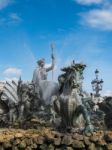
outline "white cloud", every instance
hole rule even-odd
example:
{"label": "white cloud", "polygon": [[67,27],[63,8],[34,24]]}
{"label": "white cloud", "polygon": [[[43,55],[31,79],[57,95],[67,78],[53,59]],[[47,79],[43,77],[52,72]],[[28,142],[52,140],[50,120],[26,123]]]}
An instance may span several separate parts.
{"label": "white cloud", "polygon": [[8,81],[13,81],[11,80],[17,81],[20,79],[16,77],[12,77],[8,78],[7,77],[3,80]]}
{"label": "white cloud", "polygon": [[12,1],[13,0],[0,0],[0,10],[8,6]]}
{"label": "white cloud", "polygon": [[108,9],[110,10],[104,9],[95,9],[93,10],[89,10],[91,11],[81,14],[81,15],[83,19],[84,23],[94,28],[97,28],[105,30],[112,30],[112,10]]}
{"label": "white cloud", "polygon": [[7,25],[5,26],[9,25],[12,25],[20,23],[22,20],[20,16],[16,13],[10,13],[8,16],[0,18],[0,25],[4,25],[2,26]]}
{"label": "white cloud", "polygon": [[10,78],[17,78],[21,76],[22,72],[22,70],[17,68],[9,67],[11,68],[7,68],[3,73],[3,75],[6,76],[4,77],[9,79]]}
{"label": "white cloud", "polygon": [[85,5],[98,4],[102,4],[100,3],[104,2],[104,0],[75,0],[76,2],[80,4]]}
{"label": "white cloud", "polygon": [[109,90],[105,92],[104,95],[105,96],[112,96],[112,91],[110,90]]}
{"label": "white cloud", "polygon": [[92,9],[90,6],[90,10],[86,11],[88,12],[82,13],[81,12],[82,22],[85,25],[91,26],[89,27],[96,28],[106,30],[112,30],[112,1],[108,0],[73,0],[76,2],[83,5],[87,5],[89,6],[93,4],[101,4],[97,6],[100,6],[95,9]]}
{"label": "white cloud", "polygon": [[15,22],[20,22],[21,20],[20,16],[16,13],[11,13],[9,16],[10,19]]}

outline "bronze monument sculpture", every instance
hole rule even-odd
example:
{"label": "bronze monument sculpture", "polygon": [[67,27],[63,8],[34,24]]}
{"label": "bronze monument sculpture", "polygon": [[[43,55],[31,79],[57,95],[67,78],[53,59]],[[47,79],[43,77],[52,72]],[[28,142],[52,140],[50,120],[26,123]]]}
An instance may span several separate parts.
{"label": "bronze monument sculpture", "polygon": [[[73,60],[71,65],[60,70],[65,73],[58,76],[58,83],[53,81],[47,81],[47,72],[53,69],[55,65],[55,58],[52,53],[52,63],[50,67],[46,68],[44,59],[38,60],[38,66],[33,73],[33,77],[32,81],[26,82],[22,81],[20,77],[19,82],[13,81],[7,81],[4,85],[4,87],[0,94],[0,111],[1,121],[5,124],[11,126],[16,122],[23,122],[30,119],[35,118],[40,118],[59,129],[73,131],[77,128],[82,131],[86,132],[92,132],[96,129],[93,126],[94,123],[93,114],[97,115],[94,108],[96,105],[100,107],[106,114],[104,107],[102,109],[101,105],[103,101],[96,102],[92,95],[84,91],[82,85],[84,77],[83,76],[83,72],[86,66],[81,63],[77,63]],[[100,97],[98,93],[95,97],[96,98],[101,100],[101,95]]]}
{"label": "bronze monument sculpture", "polygon": [[[34,72],[32,81],[22,81],[21,76],[18,81],[7,81],[3,84],[3,88],[0,92],[0,126],[1,130],[0,135],[0,150],[10,149],[17,150],[21,149],[30,150],[37,149],[41,150],[45,149],[46,150],[56,149],[71,150],[76,149],[91,150],[95,149],[108,150],[112,148],[110,142],[111,138],[112,122],[112,97],[102,97],[99,93],[102,89],[102,80],[100,81],[97,75],[95,80],[92,81],[93,90],[96,92],[95,94],[84,91],[83,89],[84,71],[87,65],[80,63],[76,63],[73,59],[72,64],[61,69],[62,73],[58,76],[57,83],[53,80],[49,81],[47,78],[47,72],[53,69],[55,65],[55,59],[53,54],[52,57],[52,65],[48,68],[45,67],[45,60],[42,59],[38,61],[38,66]],[[96,70],[96,75],[98,72]]]}
{"label": "bronze monument sculpture", "polygon": [[[64,127],[65,128],[74,128],[75,126],[75,121],[80,117],[81,113],[85,121],[84,124],[85,132],[92,132],[93,130],[93,126],[92,126],[89,114],[85,104],[85,100],[87,99],[91,99],[91,97],[86,97],[82,89],[83,72],[86,66],[80,63],[76,63],[73,61],[72,65],[68,67],[63,68],[62,71],[65,73],[58,77],[59,84],[52,81],[47,81],[47,72],[53,69],[55,64],[54,63],[54,56],[52,55],[53,62],[51,66],[49,68],[45,68],[44,66],[45,64],[45,60],[39,60],[38,63],[39,67],[34,71],[33,78],[32,82],[23,82],[20,77],[20,79],[17,83],[13,81],[9,83],[10,82],[6,82],[3,93],[1,95],[1,100],[4,104],[4,109],[6,109],[7,120],[12,124],[16,121],[19,121],[27,119],[30,117],[38,117],[40,113],[44,118],[47,113],[50,123],[55,122],[55,117],[54,117],[57,113],[57,115],[61,120],[61,121],[60,125]],[[50,90],[50,94],[48,93]],[[52,90],[50,88],[51,86]],[[46,93],[46,95],[43,94]],[[4,111],[3,114],[4,116]]]}

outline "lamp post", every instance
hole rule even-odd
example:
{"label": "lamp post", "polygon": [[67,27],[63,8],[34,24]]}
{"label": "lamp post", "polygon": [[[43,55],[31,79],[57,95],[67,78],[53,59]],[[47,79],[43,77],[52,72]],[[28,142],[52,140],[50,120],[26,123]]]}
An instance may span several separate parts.
{"label": "lamp post", "polygon": [[96,78],[93,80],[92,79],[92,83],[91,81],[93,91],[95,91],[95,97],[99,97],[100,95],[99,91],[100,92],[102,90],[104,81],[102,80],[103,79],[99,80],[99,72],[96,68],[95,73]]}

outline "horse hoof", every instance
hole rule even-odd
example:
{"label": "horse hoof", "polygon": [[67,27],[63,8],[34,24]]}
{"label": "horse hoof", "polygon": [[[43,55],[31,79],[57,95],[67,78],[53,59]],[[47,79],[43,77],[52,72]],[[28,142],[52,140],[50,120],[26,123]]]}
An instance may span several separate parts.
{"label": "horse hoof", "polygon": [[93,125],[89,125],[85,128],[84,133],[90,133],[94,132],[94,128]]}

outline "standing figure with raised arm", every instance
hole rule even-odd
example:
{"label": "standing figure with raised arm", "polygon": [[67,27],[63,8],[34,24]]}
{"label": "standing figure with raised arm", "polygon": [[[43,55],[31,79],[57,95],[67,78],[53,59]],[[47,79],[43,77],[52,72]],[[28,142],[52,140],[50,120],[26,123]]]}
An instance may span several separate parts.
{"label": "standing figure with raised arm", "polygon": [[41,80],[47,80],[47,76],[48,72],[54,69],[55,64],[55,60],[54,55],[51,56],[52,60],[52,63],[50,67],[45,67],[45,59],[41,59],[37,61],[38,66],[37,67],[34,71],[33,76],[33,80],[32,80],[34,84],[39,84],[37,83]]}
{"label": "standing figure with raised arm", "polygon": [[53,54],[51,55],[52,61],[52,63],[50,67],[45,67],[45,59],[41,59],[37,61],[37,68],[34,70],[33,77],[32,81],[35,87],[35,93],[40,100],[42,98],[40,90],[40,82],[42,81],[46,81],[47,79],[48,72],[54,69],[55,63],[55,59]]}

